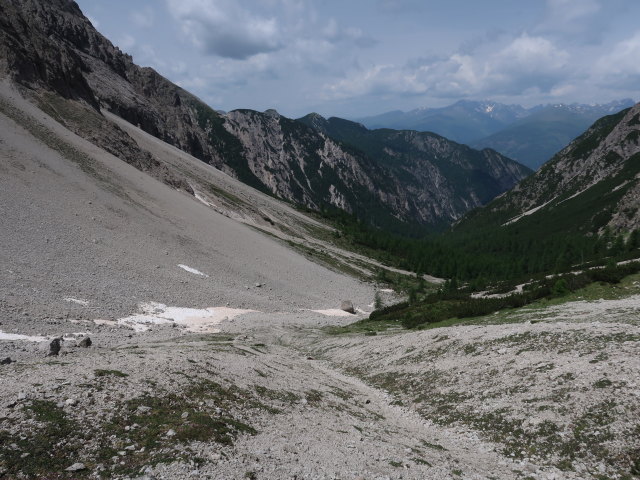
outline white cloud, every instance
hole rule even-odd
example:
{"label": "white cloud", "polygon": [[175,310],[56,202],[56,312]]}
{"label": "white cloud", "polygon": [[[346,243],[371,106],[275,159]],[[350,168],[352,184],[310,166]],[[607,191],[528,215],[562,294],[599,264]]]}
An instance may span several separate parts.
{"label": "white cloud", "polygon": [[142,28],[149,28],[153,27],[155,18],[154,11],[148,7],[142,10],[132,12],[130,16],[131,20],[137,27]]}
{"label": "white cloud", "polygon": [[637,89],[640,82],[640,30],[634,33],[631,37],[625,39],[614,45],[610,52],[603,55],[596,63],[596,74],[599,78],[600,82],[604,84],[617,85]]}
{"label": "white cloud", "polygon": [[426,94],[436,97],[484,96],[496,91],[512,94],[534,91],[550,93],[566,75],[570,57],[569,53],[558,48],[548,39],[523,35],[513,39],[507,44],[472,56],[459,53],[455,53],[446,58],[437,58],[424,61],[411,61],[404,65],[378,65],[353,72],[348,76],[335,83],[326,85],[324,91],[327,98],[344,98],[351,96],[390,93],[405,95],[421,95]]}
{"label": "white cloud", "polygon": [[328,44],[339,44],[364,48],[375,45],[375,40],[357,27],[341,25],[333,18],[321,24],[311,2],[307,0],[266,0],[259,2],[243,0],[166,0],[169,12],[179,23],[185,36],[203,52],[223,58],[245,61],[258,54],[280,54],[301,59],[297,48],[302,47],[308,53],[313,45],[321,52],[326,50]]}

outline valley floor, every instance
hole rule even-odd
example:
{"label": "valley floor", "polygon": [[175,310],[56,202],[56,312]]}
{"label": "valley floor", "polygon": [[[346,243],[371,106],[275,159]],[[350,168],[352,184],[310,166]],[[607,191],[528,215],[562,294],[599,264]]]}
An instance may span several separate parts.
{"label": "valley floor", "polygon": [[[7,478],[77,478],[86,477],[325,479],[527,478],[546,479],[623,478],[637,467],[639,395],[639,304],[637,295],[622,299],[567,304],[525,314],[528,320],[457,326],[417,332],[392,332],[376,335],[327,335],[321,326],[354,320],[308,312],[267,314],[249,313],[219,324],[219,334],[185,334],[180,327],[159,324],[146,332],[135,333],[128,327],[84,324],[95,344],[86,350],[67,339],[59,357],[49,357],[36,342],[13,342],[19,361],[2,367],[0,395],[0,466]],[[71,474],[64,469],[81,462],[87,468]],[[577,316],[567,321],[569,310]]]}

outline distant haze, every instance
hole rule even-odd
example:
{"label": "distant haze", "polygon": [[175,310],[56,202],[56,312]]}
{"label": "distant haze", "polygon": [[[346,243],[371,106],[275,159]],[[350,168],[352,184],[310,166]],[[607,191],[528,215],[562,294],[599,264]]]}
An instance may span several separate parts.
{"label": "distant haze", "polygon": [[638,99],[640,80],[640,2],[629,0],[561,0],[534,1],[488,0],[479,3],[460,0],[325,0],[319,3],[311,0],[126,0],[78,0],[78,4],[94,25],[139,64],[152,67],[219,110],[249,108],[262,111],[272,107],[293,118],[315,111],[325,116],[364,117],[392,110],[411,110],[418,107],[441,107],[462,99],[479,100],[486,99],[529,107],[542,103],[605,103],[622,98]]}

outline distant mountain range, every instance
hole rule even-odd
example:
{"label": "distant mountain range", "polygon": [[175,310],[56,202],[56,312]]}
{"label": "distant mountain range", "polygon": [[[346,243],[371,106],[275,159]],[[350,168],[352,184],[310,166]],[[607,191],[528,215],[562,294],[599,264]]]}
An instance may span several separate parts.
{"label": "distant mountain range", "polygon": [[527,109],[518,105],[509,105],[488,101],[473,101],[463,100],[443,108],[420,108],[408,112],[394,111],[374,116],[356,120],[371,129],[382,128],[407,129],[433,132],[458,142],[467,144],[476,148],[491,148],[533,169],[537,169],[588,127],[598,118],[615,113],[634,104],[632,99],[624,99],[600,105],[566,104],[541,105]]}

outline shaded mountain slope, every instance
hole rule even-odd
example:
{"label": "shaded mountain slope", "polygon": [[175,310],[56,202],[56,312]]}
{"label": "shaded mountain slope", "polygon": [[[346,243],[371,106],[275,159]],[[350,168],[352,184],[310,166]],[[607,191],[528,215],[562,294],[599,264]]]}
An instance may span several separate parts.
{"label": "shaded mountain slope", "polygon": [[431,215],[433,219],[444,218],[456,218],[462,212],[484,204],[512,186],[514,182],[527,176],[530,170],[490,149],[480,151],[458,144],[438,135],[427,132],[385,129],[369,130],[360,124],[335,117],[326,119],[316,114],[310,114],[298,120],[313,127],[345,145],[353,146],[375,160],[378,165],[390,171],[400,179],[410,198],[422,199],[422,203],[432,205]]}
{"label": "shaded mountain slope", "polygon": [[627,230],[640,227],[640,221],[637,209],[637,197],[640,169],[640,103],[632,108],[598,120],[588,130],[555,156],[536,173],[484,208],[470,214],[457,228],[462,228],[471,223],[512,224],[548,223],[553,217],[558,219],[558,228],[575,228],[586,233],[596,233],[606,226]]}

